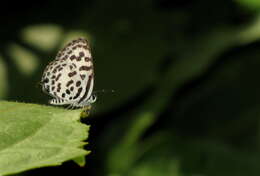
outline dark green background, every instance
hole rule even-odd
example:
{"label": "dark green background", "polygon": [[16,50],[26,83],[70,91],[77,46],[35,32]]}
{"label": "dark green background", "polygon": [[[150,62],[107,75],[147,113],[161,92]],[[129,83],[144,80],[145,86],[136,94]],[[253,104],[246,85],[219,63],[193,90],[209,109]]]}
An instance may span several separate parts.
{"label": "dark green background", "polygon": [[[80,31],[89,36],[95,65],[95,90],[108,89],[107,93],[99,94],[90,117],[82,121],[91,125],[88,149],[93,151],[86,159],[86,166],[81,168],[72,162],[67,162],[59,167],[42,168],[23,173],[23,175],[56,175],[64,172],[77,175],[110,176],[237,176],[259,176],[260,172],[260,138],[259,133],[260,101],[260,1],[254,0],[203,0],[191,1],[177,0],[109,1],[100,0],[84,1],[54,1],[48,0],[43,2],[37,1],[28,4],[22,1],[10,4],[3,4],[0,8],[1,27],[0,32],[0,67],[0,92],[1,99],[42,104],[46,104],[49,97],[43,93],[38,85],[44,68],[54,57],[70,33]],[[54,26],[59,29],[55,40],[56,44],[48,50],[41,49],[41,41],[36,45],[28,42],[23,32],[36,26]],[[26,57],[13,58],[16,52],[12,45],[18,46],[35,56],[37,64],[25,75],[17,63],[26,63]],[[48,37],[48,31],[40,31],[33,39],[37,40],[37,36],[42,37],[43,33]],[[25,70],[33,66],[29,62]],[[115,93],[108,93],[114,89]]]}

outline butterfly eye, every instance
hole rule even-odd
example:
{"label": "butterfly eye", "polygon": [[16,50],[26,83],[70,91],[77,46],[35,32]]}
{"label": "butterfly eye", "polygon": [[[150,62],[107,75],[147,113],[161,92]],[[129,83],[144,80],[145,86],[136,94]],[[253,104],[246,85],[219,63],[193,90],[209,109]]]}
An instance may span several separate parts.
{"label": "butterfly eye", "polygon": [[94,103],[97,99],[97,96],[93,94],[90,98],[89,101],[90,103]]}

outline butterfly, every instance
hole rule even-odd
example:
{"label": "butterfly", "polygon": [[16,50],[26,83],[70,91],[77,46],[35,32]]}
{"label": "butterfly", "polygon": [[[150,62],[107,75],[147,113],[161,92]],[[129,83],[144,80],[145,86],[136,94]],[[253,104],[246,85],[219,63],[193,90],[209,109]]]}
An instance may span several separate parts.
{"label": "butterfly", "polygon": [[45,69],[41,80],[42,90],[54,98],[49,101],[50,104],[57,105],[68,105],[72,107],[83,107],[88,106],[96,101],[96,97],[93,93],[94,80],[94,76],[93,61],[89,44],[87,40],[83,38],[79,38],[68,43],[63,49],[59,51],[55,59],[47,65]]}

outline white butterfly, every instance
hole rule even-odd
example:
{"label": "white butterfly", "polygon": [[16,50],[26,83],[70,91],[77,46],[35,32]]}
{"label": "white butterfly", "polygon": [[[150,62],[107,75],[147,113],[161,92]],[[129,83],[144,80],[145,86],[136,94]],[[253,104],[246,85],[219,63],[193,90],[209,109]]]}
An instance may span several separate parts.
{"label": "white butterfly", "polygon": [[51,104],[58,105],[69,105],[73,107],[83,107],[87,106],[96,101],[96,96],[92,94],[94,82],[94,77],[93,62],[88,41],[82,38],[69,42],[63,49],[59,51],[54,61],[50,62],[45,69],[41,80],[42,90],[54,98],[48,102]]}

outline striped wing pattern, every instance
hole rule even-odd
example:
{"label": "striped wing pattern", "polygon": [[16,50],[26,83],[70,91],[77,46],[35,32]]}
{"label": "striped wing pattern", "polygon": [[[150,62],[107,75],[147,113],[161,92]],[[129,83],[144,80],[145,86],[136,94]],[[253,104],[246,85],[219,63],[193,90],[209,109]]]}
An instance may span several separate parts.
{"label": "striped wing pattern", "polygon": [[93,62],[89,45],[86,39],[80,38],[69,42],[63,49],[59,51],[54,61],[50,62],[45,69],[42,78],[42,87],[43,91],[47,93],[54,98],[50,102],[51,104],[60,105],[68,104],[77,107],[83,107],[88,105],[93,102],[92,94],[94,82],[94,77]]}

